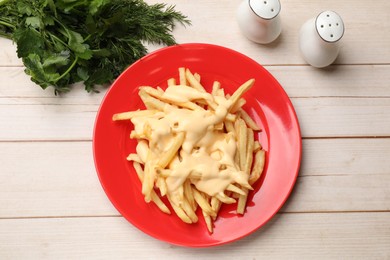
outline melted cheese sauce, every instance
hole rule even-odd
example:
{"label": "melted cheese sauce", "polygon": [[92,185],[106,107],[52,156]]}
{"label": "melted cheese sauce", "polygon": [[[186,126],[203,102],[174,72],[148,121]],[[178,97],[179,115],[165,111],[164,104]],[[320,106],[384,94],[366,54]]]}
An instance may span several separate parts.
{"label": "melted cheese sauce", "polygon": [[185,132],[185,139],[178,156],[173,159],[168,167],[170,171],[169,175],[166,179],[167,189],[173,195],[182,192],[181,186],[188,177],[198,190],[202,191],[211,196],[213,196],[225,190],[229,184],[239,181],[247,182],[245,175],[234,162],[234,157],[236,152],[237,146],[235,139],[232,133],[226,133],[214,129],[214,125],[223,122],[228,112],[231,102],[224,98],[214,98],[208,93],[202,93],[190,87],[184,86],[169,86],[163,95],[167,98],[180,102],[185,102],[197,99],[207,99],[216,102],[218,106],[215,111],[201,110],[193,110],[178,108],[174,106],[166,106],[164,112],[160,112],[150,117],[134,117],[131,120],[134,125],[134,131],[141,136],[146,131],[150,131],[149,145],[146,140],[139,141],[136,149],[142,161],[146,160],[149,148],[152,154],[152,158],[156,159],[169,149],[174,139],[175,134],[181,132]]}
{"label": "melted cheese sauce", "polygon": [[191,87],[183,85],[172,85],[174,86],[169,86],[166,90],[163,95],[163,97],[177,102],[182,103],[198,99],[213,100],[212,96],[208,93],[204,92],[203,93]]}

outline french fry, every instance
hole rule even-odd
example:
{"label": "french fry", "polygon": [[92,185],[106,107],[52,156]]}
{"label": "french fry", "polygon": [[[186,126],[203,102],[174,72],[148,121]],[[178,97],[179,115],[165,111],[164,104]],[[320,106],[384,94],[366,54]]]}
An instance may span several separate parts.
{"label": "french fry", "polygon": [[148,94],[149,94],[149,95],[159,99],[160,100],[164,100],[160,97],[165,93],[158,90],[158,89],[147,86],[143,86],[139,88],[143,90]]}
{"label": "french fry", "polygon": [[237,150],[234,156],[234,162],[236,167],[239,168],[240,166],[240,154],[238,150]]}
{"label": "french fry", "polygon": [[226,194],[225,194],[222,192],[214,196],[217,198],[217,199],[226,204],[232,204],[236,202],[236,200],[230,197],[226,196]]}
{"label": "french fry", "polygon": [[172,201],[172,199],[168,194],[167,198],[176,214],[182,221],[188,224],[192,224],[192,220],[188,217],[183,209]]}
{"label": "french fry", "polygon": [[143,129],[143,133],[146,139],[150,140],[151,139],[152,131],[150,124],[147,121],[144,125]]}
{"label": "french fry", "polygon": [[167,80],[167,85],[170,86],[176,85],[176,79],[175,78],[171,78]]}
{"label": "french fry", "polygon": [[201,80],[201,76],[197,73],[194,73],[194,77],[200,84]]}
{"label": "french fry", "polygon": [[161,168],[165,168],[173,158],[183,143],[185,138],[185,133],[183,132],[181,132],[177,134],[169,150],[165,152],[159,160],[158,162],[158,166]]}
{"label": "french fry", "polygon": [[160,111],[156,110],[136,110],[138,111],[133,111],[120,113],[114,114],[112,118],[113,121],[125,120],[129,120],[135,117],[145,117],[153,115]]}
{"label": "french fry", "polygon": [[184,183],[183,185],[184,191],[184,195],[190,205],[195,212],[197,208],[197,206],[196,201],[195,201],[192,189],[190,180],[187,179]]}
{"label": "french fry", "polygon": [[215,220],[220,209],[222,204],[222,202],[214,196],[211,199],[210,203],[212,208],[215,213],[216,211],[216,216],[211,218],[214,220]]}
{"label": "french fry", "polygon": [[262,149],[262,147],[260,143],[258,143],[260,142],[256,140],[254,143],[253,149],[253,153],[255,153],[260,150]]}
{"label": "french fry", "polygon": [[[253,160],[253,155],[254,135],[253,130],[249,128],[247,128],[247,142],[246,161],[244,166],[244,170],[245,174],[249,177],[251,168]],[[242,194],[239,198],[239,212],[245,211],[241,209],[241,206],[245,208],[248,195],[248,189],[252,190],[251,186],[250,188],[244,185],[242,185],[244,194]]]}
{"label": "french fry", "polygon": [[245,195],[239,195],[239,197],[237,205],[237,210],[236,210],[238,214],[244,214],[247,200],[248,194],[248,189],[244,188],[243,189],[244,193],[245,191]]}
{"label": "french fry", "polygon": [[192,223],[194,223],[198,222],[198,218],[194,210],[185,197],[182,201],[181,206],[184,211],[189,218],[191,219]]}
{"label": "french fry", "polygon": [[216,81],[214,81],[212,88],[212,94],[213,96],[217,96],[218,94],[218,89],[219,91],[221,86],[220,82]]}
{"label": "french fry", "polygon": [[190,109],[191,110],[204,110],[204,108],[200,106],[193,102],[181,102],[183,103],[176,102],[172,102],[175,104],[181,107]]}
{"label": "french fry", "polygon": [[228,132],[225,136],[225,141],[228,143],[231,141],[235,142],[236,138],[235,140],[235,133],[233,132]]}
{"label": "french fry", "polygon": [[146,202],[150,202],[151,200],[151,193],[153,190],[154,183],[155,179],[155,168],[152,164],[151,155],[150,150],[149,150],[146,163],[145,162],[144,171],[144,179],[142,183],[142,193]]}
{"label": "french fry", "polygon": [[217,96],[224,97],[225,97],[225,91],[222,87],[221,89],[218,89],[217,94]]}
{"label": "french fry", "polygon": [[186,79],[191,87],[192,87],[202,92],[206,92],[204,88],[191,72],[189,69],[186,69],[185,72]]}
{"label": "french fry", "polygon": [[236,184],[238,184],[242,187],[240,188],[245,188],[249,190],[253,190],[253,189],[249,183],[248,181],[249,177],[245,172],[242,171],[241,170],[237,176],[236,180]]}
{"label": "french fry", "polygon": [[234,129],[236,137],[237,148],[234,159],[235,163],[238,167],[240,170],[240,146],[239,148],[240,143],[239,138],[240,140],[240,120],[242,119],[238,118],[234,123]]}
{"label": "french fry", "polygon": [[144,181],[144,172],[141,166],[142,165],[137,162],[133,162],[133,166],[139,179],[141,183]]}
{"label": "french fry", "polygon": [[[247,134],[247,140],[246,155],[246,159],[243,170],[248,177],[249,178],[251,166],[252,166],[253,156],[254,135],[253,130],[250,128],[246,128]],[[242,214],[244,214],[248,196],[248,188],[244,186],[242,190],[244,194],[242,194],[239,196],[237,208],[237,213]]]}
{"label": "french fry", "polygon": [[250,79],[239,87],[233,94],[229,99],[232,103],[230,109],[235,106],[236,102],[241,98],[244,93],[252,87],[255,81],[254,79]]}
{"label": "french fry", "polygon": [[241,125],[240,121],[243,119],[239,118],[233,123],[233,124],[235,132],[237,136],[237,142],[238,140],[240,129],[240,123]]}
{"label": "french fry", "polygon": [[180,85],[188,85],[187,82],[185,72],[185,68],[183,67],[181,67],[178,69],[179,73],[179,81]]}
{"label": "french fry", "polygon": [[[151,199],[158,207],[161,211],[167,214],[171,214],[170,210],[167,207],[158,196],[155,192],[156,191],[152,191]],[[144,176],[144,174],[140,164],[137,162],[133,162],[133,166],[136,171],[137,175],[141,182],[143,182]]]}
{"label": "french fry", "polygon": [[206,213],[206,212],[202,210],[202,214],[205,220],[205,221],[207,228],[210,233],[213,233],[213,224],[212,217]]}
{"label": "french fry", "polygon": [[236,113],[240,108],[241,110],[242,106],[246,104],[246,100],[244,98],[240,98],[236,103],[231,109],[230,112],[232,113]]}
{"label": "french fry", "polygon": [[[206,212],[202,209],[201,209],[207,228],[210,233],[213,233],[213,221],[216,217],[216,214],[215,217],[212,217]],[[211,200],[211,198],[207,195],[203,193],[202,194],[203,198],[209,203]]]}
{"label": "french fry", "polygon": [[231,121],[225,120],[224,123],[225,127],[227,132],[234,133],[232,134],[236,135],[236,131],[235,131],[233,122]]}
{"label": "french fry", "polygon": [[234,192],[238,194],[245,195],[245,192],[243,190],[232,184],[229,184],[227,188],[226,189],[226,190]]}
{"label": "french fry", "polygon": [[[205,100],[207,105],[215,111],[217,110],[218,106],[219,105],[212,100],[207,99]],[[230,114],[230,117],[235,115]]]}
{"label": "french fry", "polygon": [[258,150],[255,155],[253,168],[249,179],[249,183],[252,185],[259,179],[263,171],[265,163],[265,151],[263,150]]}
{"label": "french fry", "polygon": [[176,105],[180,107],[187,108],[191,110],[205,110],[202,107],[193,102],[178,102],[172,101],[173,104]]}
{"label": "french fry", "polygon": [[156,89],[160,92],[164,93],[164,90],[159,86],[157,86]]}
{"label": "french fry", "polygon": [[179,158],[179,154],[176,154],[168,165],[167,168],[171,170],[173,169],[180,163],[181,159]]}
{"label": "french fry", "polygon": [[250,171],[252,166],[253,158],[254,137],[254,133],[252,129],[251,128],[247,128],[247,140],[246,155],[246,159],[245,163],[244,168],[245,173],[249,176],[250,175]]}
{"label": "french fry", "polygon": [[146,93],[146,91],[142,89],[139,90],[139,95],[140,97],[147,109],[151,110],[156,109],[160,111],[164,111],[164,108],[169,105],[153,97]]}
{"label": "french fry", "polygon": [[167,185],[164,178],[162,177],[157,177],[156,180],[156,187],[159,188],[161,195],[161,196],[165,196],[167,193]]}
{"label": "french fry", "polygon": [[147,159],[147,156],[149,148],[149,142],[145,140],[138,140],[138,142],[136,148],[136,152],[141,161],[142,164],[146,164],[145,163]]}
{"label": "french fry", "polygon": [[126,159],[129,161],[132,161],[137,162],[141,164],[145,163],[141,160],[141,159],[138,154],[134,153],[130,153],[127,157]]}
{"label": "french fry", "polygon": [[146,137],[142,134],[142,135],[137,133],[135,130],[132,130],[130,133],[130,138],[132,139],[136,138],[138,139],[142,139]]}
{"label": "french fry", "polygon": [[226,117],[226,120],[233,122],[236,121],[237,116],[233,114],[229,113],[228,113]]}
{"label": "french fry", "polygon": [[241,119],[240,118],[239,125],[239,133],[238,144],[240,159],[240,169],[243,171],[245,171],[245,167],[247,151],[247,128],[245,122]]}
{"label": "french fry", "polygon": [[259,131],[261,130],[260,128],[254,120],[249,116],[245,110],[241,109],[239,109],[240,114],[242,119],[244,120],[248,127],[249,127],[253,130],[255,131]]}
{"label": "french fry", "polygon": [[152,200],[158,207],[161,211],[167,214],[171,214],[170,210],[167,207],[160,198],[155,192],[156,191],[152,191],[151,196]]}
{"label": "french fry", "polygon": [[174,105],[175,105],[193,110],[203,110],[203,108],[193,102],[177,102],[176,100],[172,100],[167,97],[163,96],[163,93],[161,93],[155,89],[150,87],[143,87],[143,89],[146,93],[155,98],[161,101],[168,102]]}
{"label": "french fry", "polygon": [[217,91],[217,96],[224,97],[225,97],[225,95],[224,88],[223,90],[222,88]]}
{"label": "french fry", "polygon": [[208,203],[207,201],[197,189],[193,189],[194,198],[197,203],[200,207],[204,211],[209,215],[213,217],[217,215],[216,214]]}

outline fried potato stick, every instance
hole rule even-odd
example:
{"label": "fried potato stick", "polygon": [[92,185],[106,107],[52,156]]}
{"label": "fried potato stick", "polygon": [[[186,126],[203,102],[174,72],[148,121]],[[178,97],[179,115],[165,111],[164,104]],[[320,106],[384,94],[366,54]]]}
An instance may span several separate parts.
{"label": "fried potato stick", "polygon": [[254,163],[251,174],[249,179],[249,183],[252,185],[259,179],[263,171],[265,163],[265,152],[264,150],[260,150],[256,152],[254,159]]}
{"label": "fried potato stick", "polygon": [[164,169],[170,162],[174,157],[182,145],[184,141],[185,137],[185,133],[183,132],[181,132],[177,134],[169,150],[165,152],[159,160],[157,166],[163,169]]}
{"label": "fried potato stick", "polygon": [[242,95],[252,87],[255,81],[254,79],[250,79],[239,87],[233,94],[229,99],[232,103],[232,104],[230,108],[231,110],[233,106],[234,107],[237,102],[242,96]]}
{"label": "fried potato stick", "polygon": [[[153,189],[151,197],[152,201],[156,204],[161,211],[167,214],[171,214],[170,210],[168,208],[160,198],[155,192]],[[133,166],[136,171],[137,175],[141,182],[141,184],[144,180],[144,173],[141,166],[138,162],[133,162]]]}
{"label": "fried potato stick", "polygon": [[186,79],[189,83],[190,86],[202,92],[206,92],[204,88],[196,78],[191,72],[189,69],[186,69],[185,72]]}

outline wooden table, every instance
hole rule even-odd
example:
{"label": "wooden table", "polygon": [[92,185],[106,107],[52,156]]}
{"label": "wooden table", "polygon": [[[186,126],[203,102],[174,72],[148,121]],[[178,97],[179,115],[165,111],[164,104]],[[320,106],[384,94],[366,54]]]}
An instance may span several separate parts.
{"label": "wooden table", "polygon": [[[98,180],[93,161],[91,140],[95,115],[104,94],[88,94],[81,89],[59,97],[50,90],[44,91],[32,83],[24,73],[21,61],[17,59],[14,45],[8,40],[0,39],[0,259],[34,259],[51,258],[81,259],[90,258],[115,259],[181,259],[190,258],[205,259],[316,258],[390,259],[390,0],[368,1],[359,0],[281,0],[283,28],[282,36],[274,44],[263,46],[250,42],[240,34],[234,16],[240,1],[197,0],[167,1],[190,17],[194,25],[187,28],[177,27],[174,33],[179,43],[202,42],[217,44],[237,50],[264,65],[279,81],[290,97],[297,111],[303,136],[303,157],[300,174],[291,197],[277,215],[263,228],[240,241],[224,246],[205,249],[192,249],[173,246],[145,235],[122,218],[108,200]],[[346,27],[340,55],[335,64],[325,69],[316,69],[305,64],[298,50],[298,32],[304,21],[327,9],[335,10],[343,17]]]}

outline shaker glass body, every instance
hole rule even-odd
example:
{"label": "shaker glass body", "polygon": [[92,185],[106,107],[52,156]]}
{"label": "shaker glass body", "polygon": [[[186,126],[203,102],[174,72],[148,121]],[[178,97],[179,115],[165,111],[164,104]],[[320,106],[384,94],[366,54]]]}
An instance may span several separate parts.
{"label": "shaker glass body", "polygon": [[344,33],[344,26],[340,17],[335,13],[331,11],[325,11],[315,18],[310,19],[306,22],[305,22],[301,28],[299,38],[299,45],[302,56],[312,66],[320,68],[325,67],[333,63],[339,54],[340,44],[340,40]]}
{"label": "shaker glass body", "polygon": [[242,32],[246,37],[252,41],[263,44],[269,43],[275,40],[280,34],[282,29],[280,15],[279,17],[280,9],[280,4],[279,0],[265,0],[267,1],[259,0],[244,0],[240,5],[237,12],[237,21],[240,28]]}

